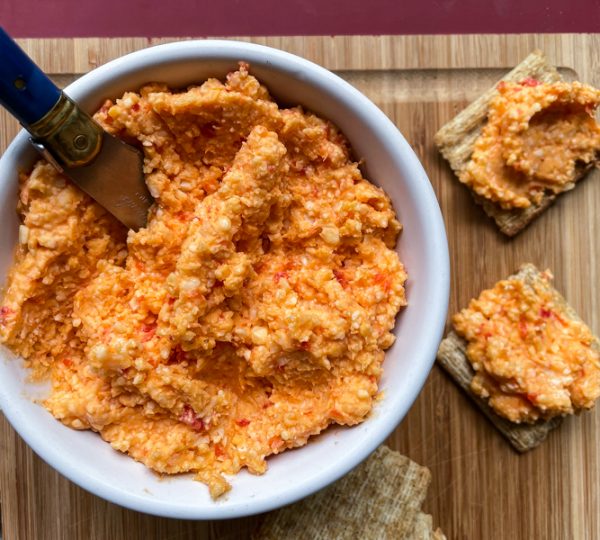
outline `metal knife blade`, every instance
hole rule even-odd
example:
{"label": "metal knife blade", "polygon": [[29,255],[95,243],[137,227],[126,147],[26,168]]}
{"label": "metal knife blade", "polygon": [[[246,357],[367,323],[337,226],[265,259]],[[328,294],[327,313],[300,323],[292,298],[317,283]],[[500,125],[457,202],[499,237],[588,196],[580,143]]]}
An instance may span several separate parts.
{"label": "metal knife blade", "polygon": [[[57,167],[79,187],[115,216],[120,221],[129,228],[136,230],[146,225],[148,211],[153,201],[145,183],[143,173],[143,158],[140,151],[103,131],[100,151],[90,164],[69,168],[64,168],[54,161],[53,165]],[[53,161],[52,155],[47,155],[42,151],[47,160]],[[43,146],[33,141],[38,149]]]}

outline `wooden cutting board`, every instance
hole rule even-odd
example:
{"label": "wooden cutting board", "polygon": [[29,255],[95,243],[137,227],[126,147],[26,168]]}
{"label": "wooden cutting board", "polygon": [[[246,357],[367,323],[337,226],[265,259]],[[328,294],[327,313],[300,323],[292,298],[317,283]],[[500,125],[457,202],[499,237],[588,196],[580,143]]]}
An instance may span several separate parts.
{"label": "wooden cutting board", "polygon": [[[452,174],[433,146],[433,136],[438,128],[535,48],[541,48],[564,73],[600,87],[600,35],[472,35],[468,36],[352,37],[278,37],[249,39],[296,53],[336,71],[366,94],[390,116],[414,148],[425,167],[438,196],[447,227],[452,267],[450,311],[465,305],[469,299],[528,260],[555,273],[557,286],[597,334],[600,330],[600,301],[596,284],[600,281],[600,259],[597,236],[600,231],[600,173],[595,172],[534,222],[526,231],[511,241],[500,235]],[[389,445],[431,469],[433,479],[424,508],[450,539],[535,539],[600,538],[600,410],[567,420],[538,450],[518,456],[437,366],[411,411],[389,440]],[[79,489],[36,457],[2,417],[0,421],[0,496],[4,539],[89,539],[247,538],[261,517],[221,522],[189,522],[155,518],[120,508]],[[128,39],[82,39],[24,40],[20,43],[59,84],[66,84],[84,72],[115,57],[164,40]],[[0,149],[4,149],[17,130],[17,124],[2,111],[0,115]]]}

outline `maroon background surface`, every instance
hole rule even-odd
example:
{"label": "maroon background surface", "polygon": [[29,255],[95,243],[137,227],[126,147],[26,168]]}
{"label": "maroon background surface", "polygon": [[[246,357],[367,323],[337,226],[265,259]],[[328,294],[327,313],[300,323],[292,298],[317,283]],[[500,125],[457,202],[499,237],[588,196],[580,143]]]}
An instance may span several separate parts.
{"label": "maroon background surface", "polygon": [[131,36],[161,37],[169,36],[284,35],[485,33],[558,32],[600,32],[600,0],[210,0],[0,0],[0,24],[15,37],[42,37]]}

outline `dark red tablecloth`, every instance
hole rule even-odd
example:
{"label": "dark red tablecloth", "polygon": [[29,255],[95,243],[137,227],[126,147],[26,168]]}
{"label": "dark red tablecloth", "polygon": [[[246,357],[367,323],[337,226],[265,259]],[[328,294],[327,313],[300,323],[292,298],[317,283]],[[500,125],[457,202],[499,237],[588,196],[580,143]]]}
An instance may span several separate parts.
{"label": "dark red tablecloth", "polygon": [[480,33],[563,32],[600,32],[600,0],[211,0],[60,0],[0,0],[0,24],[16,37],[144,36],[151,37],[175,36],[286,35]]}

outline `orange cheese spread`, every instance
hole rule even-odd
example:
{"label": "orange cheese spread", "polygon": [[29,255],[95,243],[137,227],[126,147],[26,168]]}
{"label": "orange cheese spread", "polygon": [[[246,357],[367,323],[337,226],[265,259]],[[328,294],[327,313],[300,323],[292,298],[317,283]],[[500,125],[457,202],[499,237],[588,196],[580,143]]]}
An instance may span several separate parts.
{"label": "orange cheese spread", "polygon": [[581,168],[597,160],[600,149],[600,127],[593,116],[600,101],[600,91],[577,82],[540,83],[533,79],[526,79],[520,83],[502,82],[498,85],[498,93],[490,102],[487,122],[475,143],[471,158],[467,166],[459,175],[461,181],[469,186],[480,196],[495,202],[505,209],[525,208],[538,203],[546,193],[554,194],[572,188],[579,175]]}
{"label": "orange cheese spread", "polygon": [[143,149],[145,179],[156,200],[145,229],[128,233],[96,204],[42,161],[22,180],[19,208],[22,218],[20,243],[0,313],[0,340],[23,357],[37,376],[50,375],[53,389],[44,404],[54,416],[75,429],[93,429],[114,447],[161,473],[194,472],[216,498],[230,488],[222,474],[233,474],[245,467],[255,474],[266,471],[266,457],[304,444],[331,424],[354,425],[366,419],[377,396],[385,350],[394,342],[392,331],[398,310],[405,305],[405,272],[394,249],[400,226],[386,193],[363,178],[344,137],[332,124],[299,108],[280,109],[243,63],[224,83],[213,79],[178,94],[157,83],[105,104],[95,117],[104,128]]}
{"label": "orange cheese spread", "polygon": [[557,302],[548,283],[550,277],[546,274],[542,283],[531,285],[517,279],[500,280],[492,289],[486,290],[466,308],[452,318],[455,331],[468,341],[467,356],[475,371],[471,387],[475,394],[487,400],[496,413],[513,422],[532,422],[572,413],[591,408],[600,394],[600,358],[594,336],[585,324],[568,316]]}

